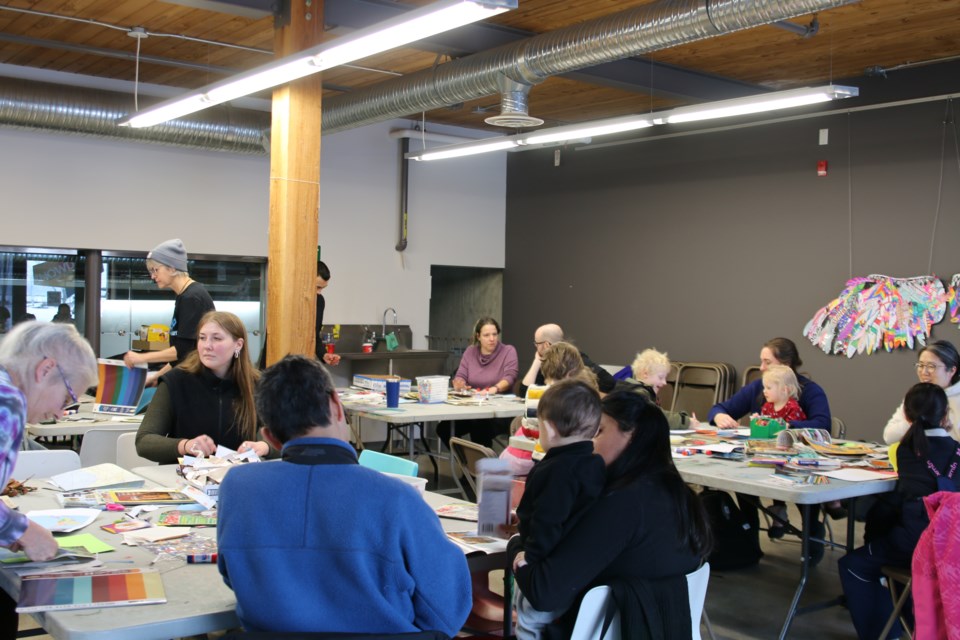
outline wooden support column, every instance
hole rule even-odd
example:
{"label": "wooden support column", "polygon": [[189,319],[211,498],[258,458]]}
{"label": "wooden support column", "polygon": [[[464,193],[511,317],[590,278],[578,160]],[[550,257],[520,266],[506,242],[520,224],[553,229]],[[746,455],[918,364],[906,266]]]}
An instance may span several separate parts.
{"label": "wooden support column", "polygon": [[[267,283],[267,363],[272,364],[289,353],[311,355],[315,353],[315,334],[316,301],[315,284],[318,235],[318,220],[322,89],[320,73],[274,89],[272,111],[269,237]],[[283,57],[318,44],[323,32],[323,0],[290,0],[289,23],[277,29],[275,41],[276,57]]]}

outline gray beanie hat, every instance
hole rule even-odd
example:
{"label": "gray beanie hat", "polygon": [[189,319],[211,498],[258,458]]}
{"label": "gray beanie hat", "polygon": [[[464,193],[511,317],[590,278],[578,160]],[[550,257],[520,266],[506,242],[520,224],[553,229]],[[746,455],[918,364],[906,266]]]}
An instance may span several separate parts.
{"label": "gray beanie hat", "polygon": [[155,247],[147,256],[148,261],[149,259],[184,273],[188,272],[187,259],[187,254],[183,242],[179,239],[173,239],[164,242]]}

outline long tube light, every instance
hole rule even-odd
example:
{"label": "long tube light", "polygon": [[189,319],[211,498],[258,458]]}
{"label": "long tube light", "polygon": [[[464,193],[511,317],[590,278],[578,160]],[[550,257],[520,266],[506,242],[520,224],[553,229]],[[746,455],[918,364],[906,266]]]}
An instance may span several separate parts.
{"label": "long tube light", "polygon": [[550,128],[534,132],[505,136],[406,154],[409,159],[425,161],[464,156],[525,146],[547,144],[588,138],[639,129],[662,124],[671,124],[757,113],[806,105],[857,96],[859,92],[857,87],[835,85],[789,90],[677,108],[665,111],[633,116],[624,116]]}
{"label": "long tube light", "polygon": [[410,11],[396,17],[357,31],[347,36],[305,50],[181,96],[160,103],[120,122],[121,126],[138,128],[151,126],[228,101],[280,85],[338,66],[401,46],[517,8],[519,0],[442,0],[433,4]]}
{"label": "long tube light", "polygon": [[758,113],[775,110],[791,108],[824,102],[858,95],[858,89],[854,87],[828,85],[822,87],[806,88],[782,91],[773,93],[676,108],[666,113],[665,122],[672,124]]}

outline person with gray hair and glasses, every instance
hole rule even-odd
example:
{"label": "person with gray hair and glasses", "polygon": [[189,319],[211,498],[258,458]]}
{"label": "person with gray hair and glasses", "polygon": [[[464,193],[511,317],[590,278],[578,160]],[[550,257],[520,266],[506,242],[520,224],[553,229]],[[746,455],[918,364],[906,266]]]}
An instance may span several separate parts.
{"label": "person with gray hair and glasses", "polygon": [[[917,362],[915,366],[919,381],[933,383],[944,389],[949,405],[948,414],[951,424],[957,425],[960,418],[960,354],[957,349],[950,341],[938,340],[930,343],[920,350]],[[893,444],[901,441],[910,426],[904,413],[902,402],[888,422],[883,431],[883,438],[886,444]],[[956,428],[949,432],[954,439],[960,440],[960,434]]]}
{"label": "person with gray hair and glasses", "polygon": [[[77,393],[97,384],[98,372],[96,357],[89,343],[81,336],[73,325],[42,322],[28,322],[15,326],[0,343],[0,484],[5,486],[13,471],[24,435],[26,423],[59,418],[68,404],[78,401]],[[58,551],[58,543],[48,530],[31,521],[24,515],[0,503],[0,545],[15,551],[23,551],[30,560],[39,561],[50,560]],[[0,637],[16,637],[18,621],[14,601],[0,590]]]}

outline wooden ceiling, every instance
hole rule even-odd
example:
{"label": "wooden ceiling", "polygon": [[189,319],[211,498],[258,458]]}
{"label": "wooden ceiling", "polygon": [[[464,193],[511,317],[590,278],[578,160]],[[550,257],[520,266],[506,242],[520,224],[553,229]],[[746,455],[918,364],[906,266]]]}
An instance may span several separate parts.
{"label": "wooden ceiling", "polygon": [[[766,26],[655,52],[630,69],[631,76],[614,85],[588,70],[585,74],[551,78],[533,88],[529,100],[530,113],[551,125],[632,113],[703,100],[725,92],[792,88],[860,76],[871,67],[887,68],[960,56],[960,2],[956,0],[866,0],[818,15],[819,32],[807,39],[780,27]],[[140,40],[139,82],[183,88],[196,88],[219,80],[229,74],[271,61],[275,19],[261,10],[270,0],[0,0],[0,64],[131,81],[135,79],[137,39],[130,36],[129,29],[141,28],[151,35]],[[519,0],[519,8],[487,22],[508,35],[539,34],[651,2],[647,0]],[[325,97],[334,97],[444,62],[464,51],[440,51],[435,44],[430,52],[407,47],[358,62],[363,68],[340,68],[324,73]],[[426,113],[427,121],[490,129],[482,120],[499,112],[498,96],[489,97]],[[357,7],[389,4],[388,0],[326,0],[326,21],[332,37],[349,29],[342,24],[357,19]],[[406,0],[406,5],[427,5],[431,0]],[[793,22],[805,26],[814,16],[806,16]],[[222,46],[237,45],[262,51]]]}

